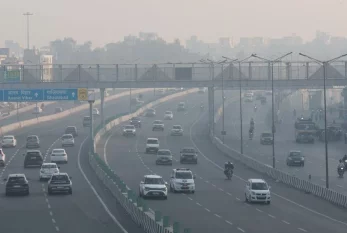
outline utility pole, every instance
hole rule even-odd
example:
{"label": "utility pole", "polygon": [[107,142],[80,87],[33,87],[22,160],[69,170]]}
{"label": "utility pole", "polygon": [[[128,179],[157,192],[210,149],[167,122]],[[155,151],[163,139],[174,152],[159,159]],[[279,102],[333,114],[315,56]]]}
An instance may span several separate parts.
{"label": "utility pole", "polygon": [[27,12],[22,15],[26,16],[27,20],[27,49],[30,49],[29,38],[29,16],[32,16],[33,14],[34,13]]}

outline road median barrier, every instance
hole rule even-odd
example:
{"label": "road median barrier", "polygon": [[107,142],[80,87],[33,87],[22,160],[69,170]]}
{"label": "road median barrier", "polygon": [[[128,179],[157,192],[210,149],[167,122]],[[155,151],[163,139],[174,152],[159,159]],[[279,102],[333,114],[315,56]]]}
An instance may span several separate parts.
{"label": "road median barrier", "polygon": [[[314,195],[330,202],[340,207],[347,208],[347,195],[338,192],[313,183],[308,180],[298,178],[285,172],[281,171],[259,161],[245,154],[242,154],[238,151],[230,147],[225,144],[217,137],[211,133],[210,138],[211,142],[222,152],[229,157],[238,161],[248,167],[256,171],[266,175],[272,178],[277,182],[281,182],[289,186],[297,189],[303,191],[308,194],[310,193]],[[223,111],[221,106],[217,111],[214,119],[220,119],[219,118],[218,114],[221,115]],[[217,120],[215,120],[216,124]]]}
{"label": "road median barrier", "polygon": [[[46,116],[42,116],[40,117],[22,121],[3,126],[0,127],[0,136],[2,136],[10,132],[23,128],[31,126],[50,121],[61,119],[70,115],[73,114],[77,113],[84,110],[89,109],[89,103],[85,103],[81,105],[67,110],[60,113],[58,113]],[[114,100],[118,99],[122,97],[127,96],[129,95],[129,91],[125,91],[108,97],[105,97],[105,103]],[[151,89],[135,89],[137,90],[132,90],[132,94],[138,94],[146,92],[151,92]],[[101,100],[99,99],[95,101],[94,106],[100,104]]]}
{"label": "road median barrier", "polygon": [[[89,153],[89,162],[98,177],[118,201],[136,224],[142,227],[145,232],[152,233],[180,233],[180,223],[174,221],[170,225],[170,217],[158,211],[151,210],[143,199],[138,197],[137,193],[130,189],[120,177],[116,173],[116,171],[112,170],[101,158],[99,154],[95,153]],[[139,108],[133,112],[120,114],[115,117],[107,119],[104,127],[98,126],[96,129],[94,140],[94,147],[99,142],[103,135],[109,132],[112,128],[117,126],[124,122],[129,121],[132,117],[141,115],[148,109],[167,101],[187,95],[192,93],[196,93],[199,89],[195,88],[173,94],[164,97],[149,103]],[[182,230],[185,232],[191,232],[191,229],[187,228]]]}

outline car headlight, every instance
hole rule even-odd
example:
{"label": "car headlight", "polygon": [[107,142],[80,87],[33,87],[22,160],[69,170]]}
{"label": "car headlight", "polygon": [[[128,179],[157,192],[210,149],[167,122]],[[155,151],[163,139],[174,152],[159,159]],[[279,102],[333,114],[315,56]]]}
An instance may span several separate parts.
{"label": "car headlight", "polygon": [[256,193],[252,191],[251,193],[252,195],[256,195]]}
{"label": "car headlight", "polygon": [[149,191],[150,189],[146,187],[145,186],[145,191]]}

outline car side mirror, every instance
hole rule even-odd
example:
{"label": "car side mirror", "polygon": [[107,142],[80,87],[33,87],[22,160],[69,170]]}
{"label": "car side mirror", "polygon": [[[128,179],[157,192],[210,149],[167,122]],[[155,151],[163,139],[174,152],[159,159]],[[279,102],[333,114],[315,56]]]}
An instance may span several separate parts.
{"label": "car side mirror", "polygon": [[163,184],[168,185],[168,183],[166,182]]}
{"label": "car side mirror", "polygon": [[71,175],[69,178],[72,179]]}
{"label": "car side mirror", "polygon": [[196,179],[196,175],[193,175],[193,179]]}
{"label": "car side mirror", "polygon": [[7,178],[2,179],[5,181],[7,181]]}
{"label": "car side mirror", "polygon": [[173,176],[169,177],[173,179],[174,177]]}
{"label": "car side mirror", "polygon": [[58,169],[60,169],[60,166],[58,166]]}

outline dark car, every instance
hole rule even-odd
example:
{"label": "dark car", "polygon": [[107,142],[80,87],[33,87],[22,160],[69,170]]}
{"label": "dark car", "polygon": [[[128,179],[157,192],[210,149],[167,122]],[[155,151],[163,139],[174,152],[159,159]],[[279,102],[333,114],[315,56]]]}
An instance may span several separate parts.
{"label": "dark car", "polygon": [[315,140],[313,135],[312,134],[312,133],[305,132],[301,132],[297,134],[296,138],[296,142],[299,143],[314,143]]}
{"label": "dark car", "polygon": [[148,117],[153,117],[157,114],[156,113],[155,109],[148,109],[146,112],[145,116]]}
{"label": "dark car", "polygon": [[11,194],[20,194],[29,195],[29,185],[27,180],[25,174],[10,174],[6,180],[5,190],[5,195],[7,196]]}
{"label": "dark car", "polygon": [[91,117],[89,116],[84,116],[83,121],[83,127],[87,127],[91,126],[92,121],[91,123]]}
{"label": "dark car", "polygon": [[41,167],[43,163],[43,157],[40,151],[38,150],[28,150],[25,155],[24,153],[23,156],[25,156],[24,163],[24,168],[26,168],[30,166],[36,166]]}
{"label": "dark car", "polygon": [[54,193],[60,193],[64,192],[65,193],[72,194],[72,184],[71,177],[66,173],[56,173],[54,174],[53,174],[48,182],[48,194],[50,195]]}
{"label": "dark car", "polygon": [[287,165],[290,166],[296,165],[300,166],[304,166],[305,160],[305,159],[301,152],[299,151],[290,151],[288,156],[286,160]]}
{"label": "dark car", "polygon": [[186,148],[182,148],[180,152],[180,162],[181,164],[186,163],[192,163],[196,164],[198,163],[197,152],[194,148],[188,147],[184,147]]}
{"label": "dark car", "polygon": [[265,132],[261,134],[260,139],[260,143],[263,145],[272,145],[273,143],[273,136],[271,132]]}
{"label": "dark car", "polygon": [[185,111],[186,110],[186,106],[184,102],[180,102],[177,107],[177,111]]}
{"label": "dark car", "polygon": [[130,120],[130,125],[133,125],[137,128],[141,128],[141,121],[139,117],[132,117]]}
{"label": "dark car", "polygon": [[26,144],[26,148],[39,148],[40,146],[40,141],[38,136],[36,135],[30,135],[27,137]]}
{"label": "dark car", "polygon": [[79,135],[78,134],[76,126],[68,126],[65,130],[65,134],[72,134],[74,138],[75,137]]}

